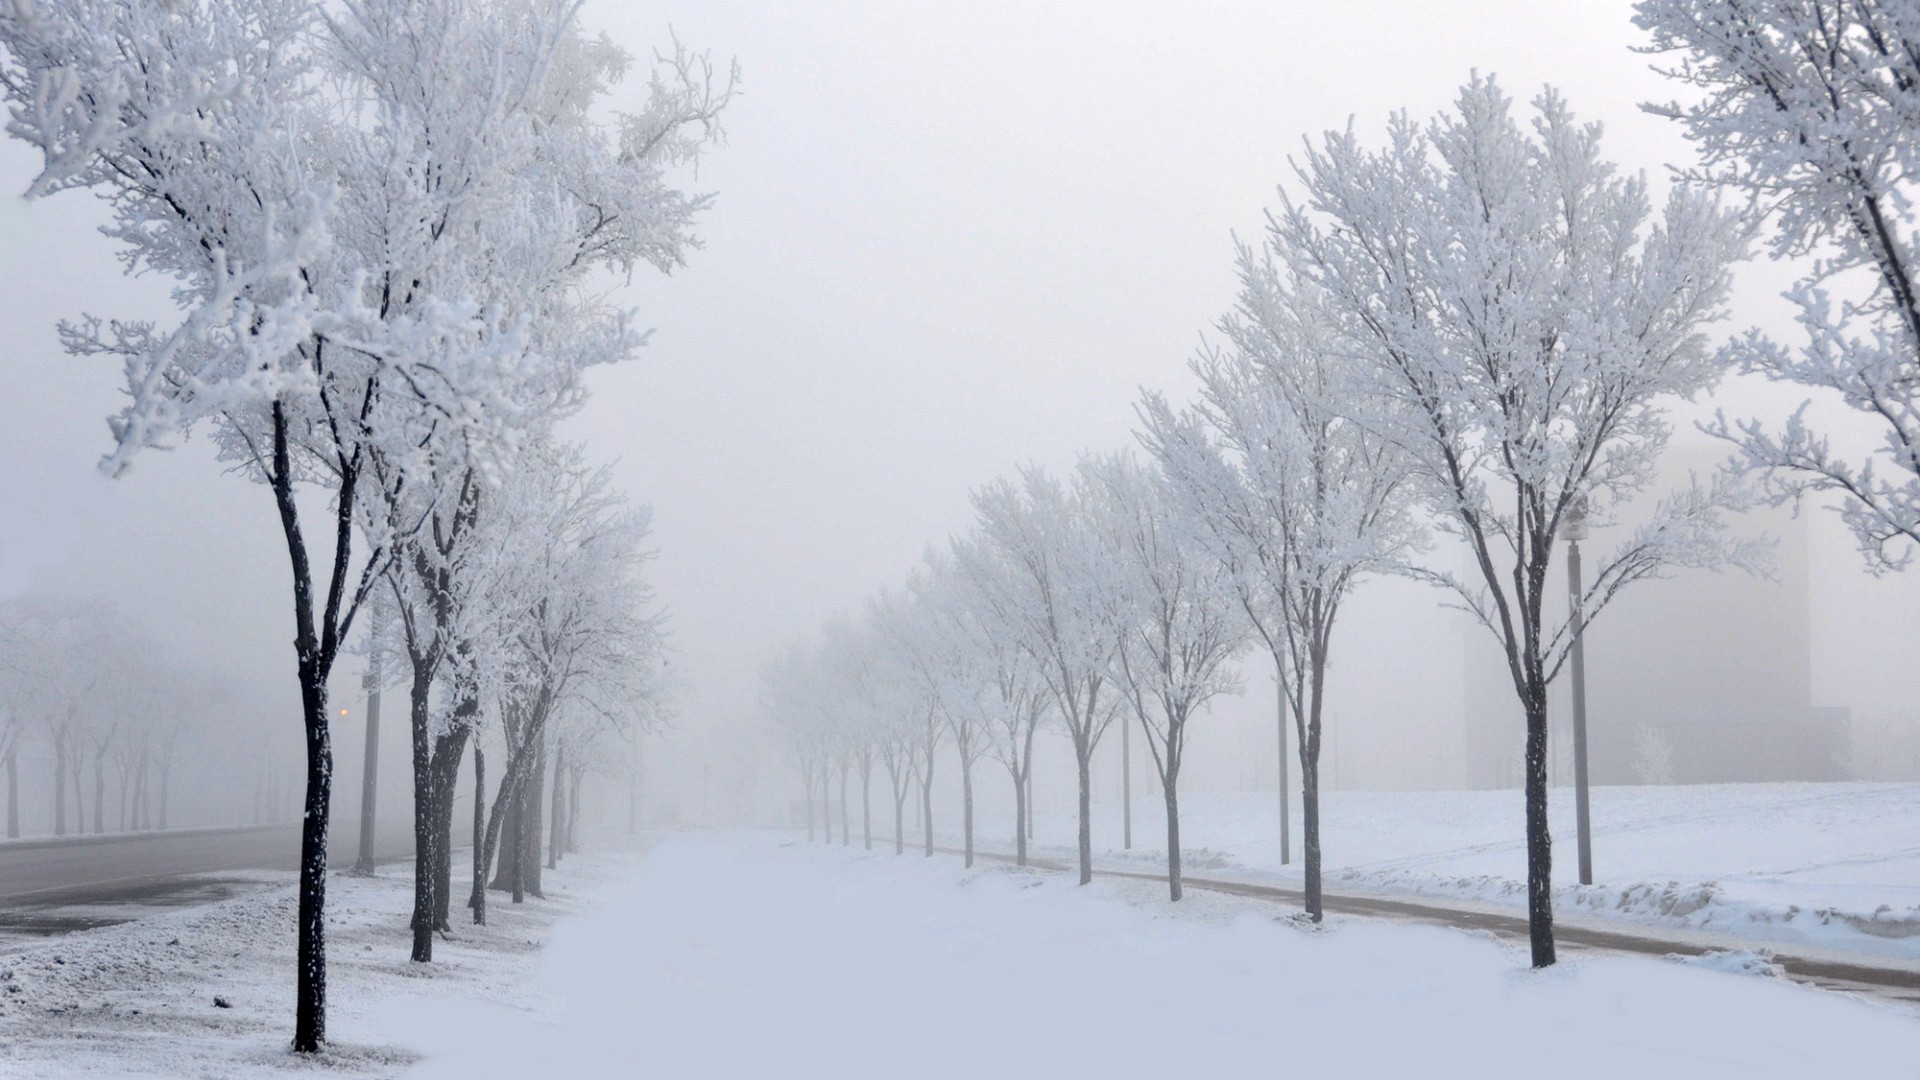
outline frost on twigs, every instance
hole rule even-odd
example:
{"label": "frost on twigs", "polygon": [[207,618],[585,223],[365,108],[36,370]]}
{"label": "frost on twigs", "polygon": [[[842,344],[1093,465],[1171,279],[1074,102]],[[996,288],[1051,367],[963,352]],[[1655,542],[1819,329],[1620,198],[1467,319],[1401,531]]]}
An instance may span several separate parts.
{"label": "frost on twigs", "polygon": [[1774,257],[1804,259],[1808,274],[1786,293],[1803,339],[1789,346],[1756,331],[1728,344],[1722,356],[1742,369],[1813,390],[1879,432],[1878,446],[1835,448],[1802,407],[1778,425],[1720,415],[1704,429],[1737,447],[1736,469],[1756,476],[1777,503],[1812,493],[1832,493],[1870,571],[1882,572],[1910,566],[1920,534],[1920,236],[1914,229],[1915,168],[1920,165],[1920,5],[1910,0],[1838,4],[1796,0],[1641,0],[1635,21],[1650,37],[1644,51],[1661,57],[1664,73],[1693,92],[1691,98],[1652,110],[1681,122],[1701,161],[1682,175],[1697,185],[1740,192],[1770,217]]}

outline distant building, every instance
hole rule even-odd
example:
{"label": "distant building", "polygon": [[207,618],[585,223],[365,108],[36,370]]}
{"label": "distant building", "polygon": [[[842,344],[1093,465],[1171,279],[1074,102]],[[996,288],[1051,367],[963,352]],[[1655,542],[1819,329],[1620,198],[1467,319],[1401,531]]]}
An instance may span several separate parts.
{"label": "distant building", "polygon": [[[1586,640],[1589,762],[1594,785],[1847,779],[1848,709],[1815,706],[1812,700],[1808,522],[1787,510],[1759,509],[1735,520],[1736,530],[1778,537],[1779,581],[1760,580],[1740,571],[1676,570],[1670,578],[1632,584],[1599,615]],[[1503,656],[1493,636],[1477,624],[1464,627],[1466,780],[1473,787],[1519,786],[1525,726]],[[1549,707],[1553,782],[1571,782],[1570,677],[1564,669],[1554,684]],[[1660,477],[1638,501],[1646,514],[1664,493],[1686,485],[1690,471],[1705,478],[1723,457],[1716,449],[1671,452]],[[1588,579],[1633,527],[1630,519],[1581,543]],[[1565,618],[1565,564],[1557,560],[1551,574],[1558,603],[1549,606],[1549,620]]]}

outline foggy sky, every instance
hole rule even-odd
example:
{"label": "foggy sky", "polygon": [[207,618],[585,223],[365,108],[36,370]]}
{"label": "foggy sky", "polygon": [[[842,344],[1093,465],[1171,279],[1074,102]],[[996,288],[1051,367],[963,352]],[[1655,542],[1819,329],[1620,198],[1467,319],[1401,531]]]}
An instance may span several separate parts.
{"label": "foggy sky", "polygon": [[[1186,395],[1197,336],[1233,302],[1232,234],[1254,239],[1303,137],[1349,123],[1376,143],[1393,108],[1428,117],[1475,71],[1494,74],[1522,101],[1551,79],[1582,117],[1607,123],[1606,155],[1659,181],[1664,163],[1690,160],[1676,125],[1638,112],[1638,102],[1675,95],[1636,53],[1628,3],[1438,2],[1208,5],[587,3],[583,17],[644,57],[676,31],[689,44],[740,60],[744,92],[725,117],[730,138],[687,182],[720,198],[698,230],[707,245],[670,281],[642,273],[622,292],[656,333],[637,363],[592,374],[593,402],[565,431],[608,461],[632,499],[655,506],[658,593],[671,612],[676,666],[688,686],[677,744],[694,759],[710,731],[736,738],[756,722],[756,671],[775,646],[902,577],[926,546],[968,527],[968,490],[1027,461],[1067,470],[1081,451],[1129,444],[1140,386]],[[52,321],[84,312],[168,317],[162,281],[124,281],[89,196],[71,193],[31,206],[0,197],[0,594],[34,585],[113,596],[188,656],[292,689],[286,558],[266,491],[220,473],[204,443],[141,458],[130,477],[108,482],[93,467],[109,444],[103,418],[118,406],[116,370],[59,355]],[[1815,701],[1912,699],[1914,580],[1867,581],[1835,523],[1816,521]],[[1341,642],[1349,671],[1391,663],[1396,678],[1377,692],[1408,706],[1457,692],[1458,632],[1431,592],[1392,584],[1364,591]],[[1775,294],[1791,274],[1763,264],[1744,275],[1737,325],[1788,326]],[[1731,409],[1783,415],[1799,391],[1742,387],[1724,397]],[[0,193],[24,190],[33,159],[13,142],[0,147]],[[1270,680],[1254,675],[1248,696],[1216,705],[1220,715],[1271,716]]]}

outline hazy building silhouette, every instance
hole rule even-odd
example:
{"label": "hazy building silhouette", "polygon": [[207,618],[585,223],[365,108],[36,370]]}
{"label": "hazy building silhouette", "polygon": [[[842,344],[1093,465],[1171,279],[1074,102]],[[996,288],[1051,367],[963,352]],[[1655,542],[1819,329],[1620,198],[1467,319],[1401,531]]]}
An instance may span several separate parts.
{"label": "hazy building silhouette", "polygon": [[[1587,637],[1588,723],[1592,783],[1611,784],[1845,779],[1849,710],[1813,704],[1808,522],[1787,509],[1760,508],[1734,519],[1742,534],[1765,533],[1778,538],[1778,580],[1770,581],[1738,571],[1678,570],[1670,578],[1631,585],[1600,615]],[[1504,657],[1491,635],[1477,625],[1464,625],[1466,781],[1472,787],[1519,786],[1524,726]],[[1663,494],[1686,485],[1690,471],[1705,479],[1724,456],[1717,448],[1670,451],[1658,481],[1637,501],[1643,518]],[[1553,782],[1571,782],[1569,676],[1563,670],[1549,700]],[[1623,514],[1623,520],[1582,544],[1588,575],[1628,535],[1638,519]],[[1565,618],[1565,589],[1561,583],[1549,619]],[[1552,581],[1565,583],[1565,563],[1556,559]]]}

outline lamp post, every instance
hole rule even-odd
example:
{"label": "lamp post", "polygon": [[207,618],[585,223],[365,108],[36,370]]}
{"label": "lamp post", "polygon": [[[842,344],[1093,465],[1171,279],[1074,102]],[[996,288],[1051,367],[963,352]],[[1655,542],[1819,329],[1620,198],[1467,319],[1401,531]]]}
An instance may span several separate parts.
{"label": "lamp post", "polygon": [[1587,515],[1588,505],[1584,496],[1578,496],[1567,507],[1561,535],[1568,541],[1569,598],[1572,630],[1571,659],[1572,732],[1574,748],[1574,770],[1579,882],[1584,886],[1593,884],[1589,804],[1584,657],[1583,587],[1580,550],[1580,541],[1588,537]]}
{"label": "lamp post", "polygon": [[363,783],[358,856],[354,869],[356,873],[371,875],[375,869],[375,827],[379,725],[382,676],[380,658],[381,611],[377,607],[372,616],[369,665],[363,680],[363,687],[367,695],[367,720],[363,769]]}

